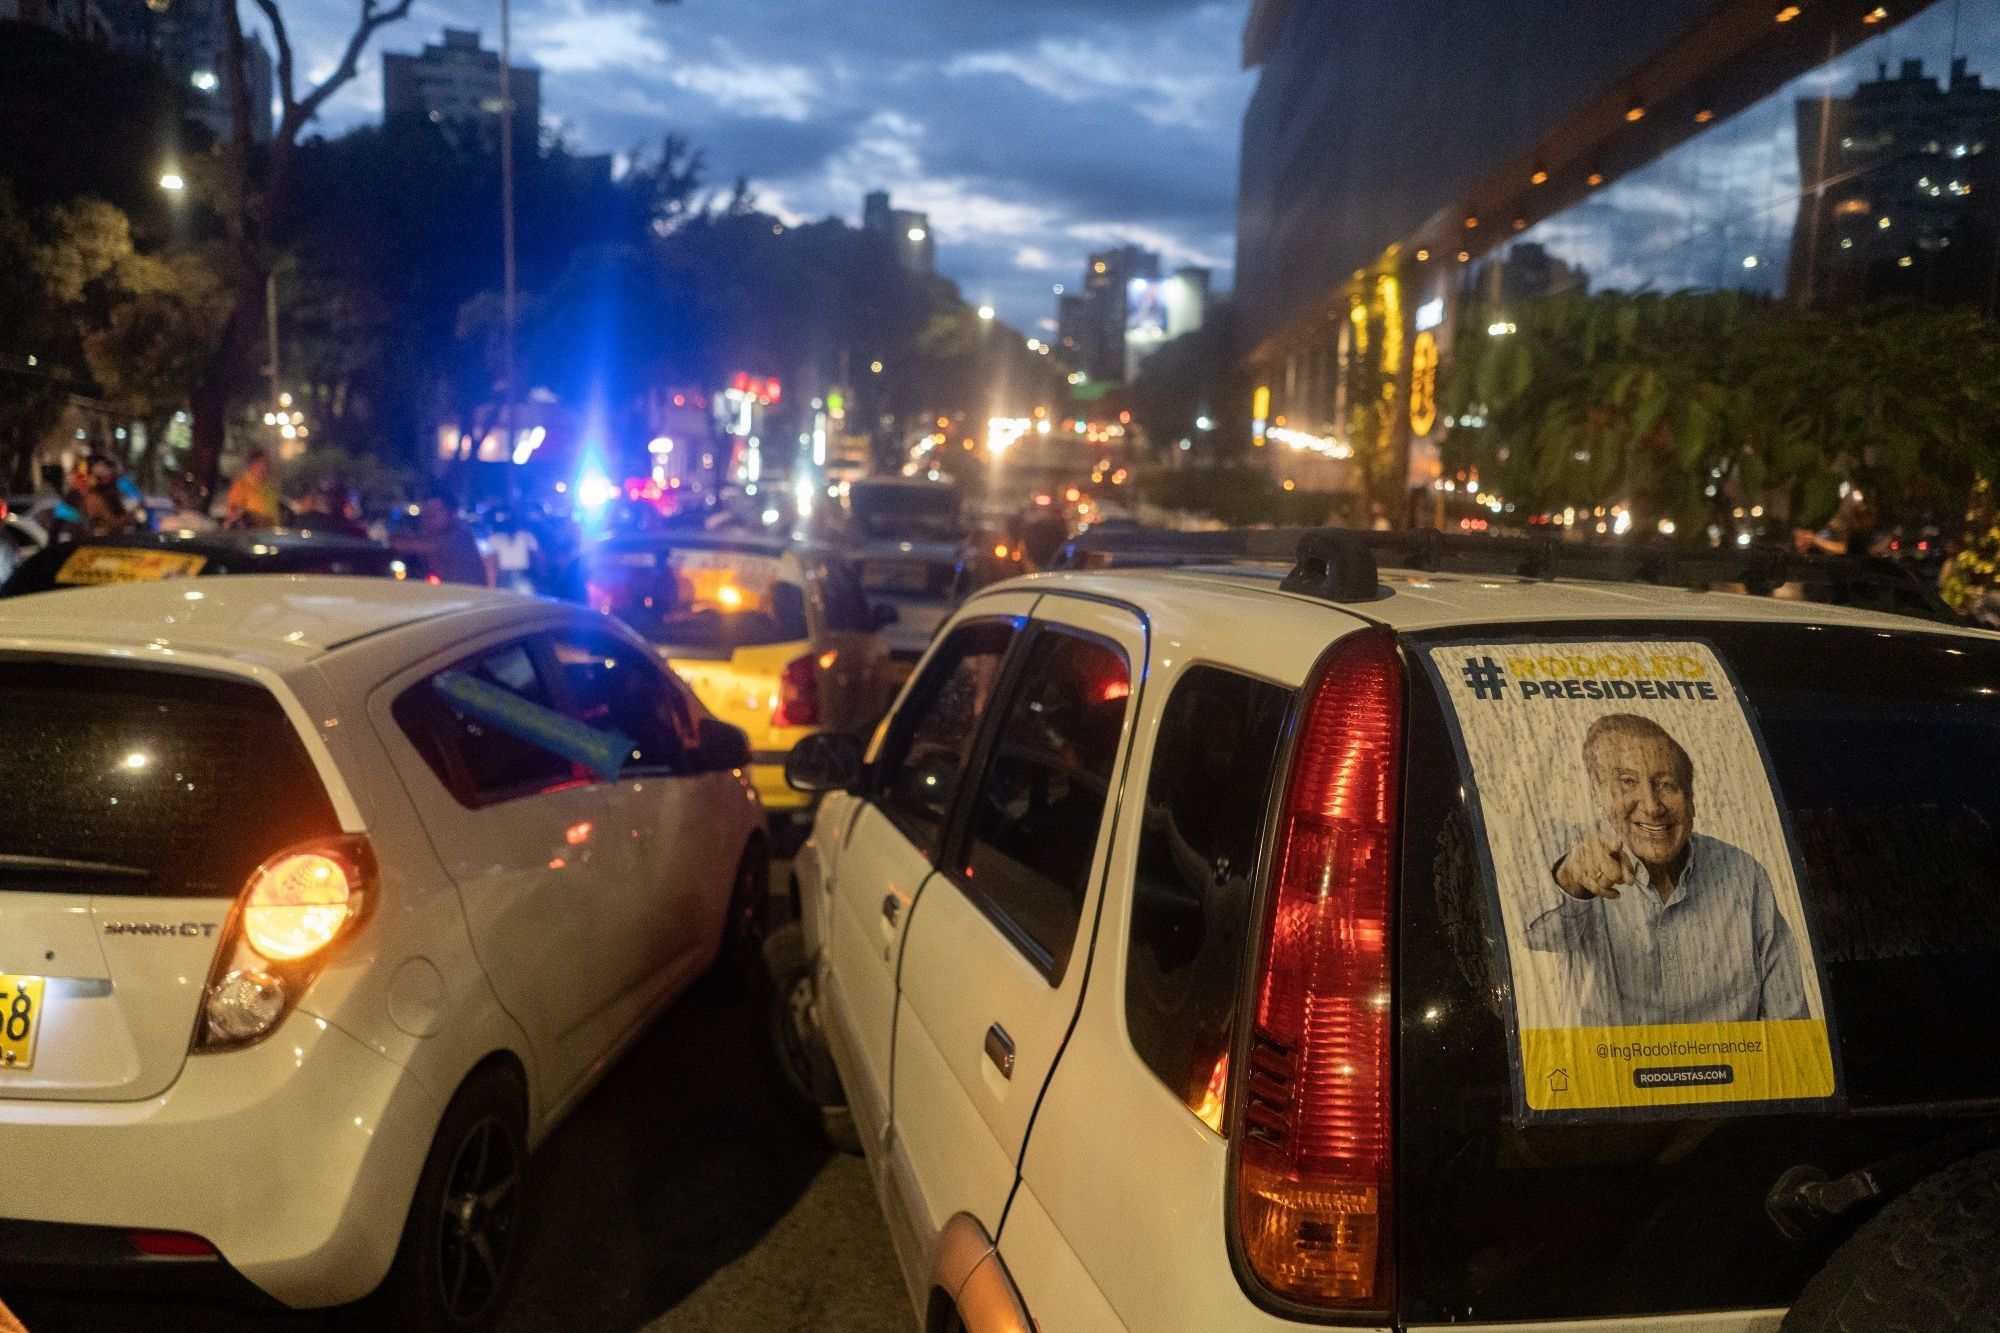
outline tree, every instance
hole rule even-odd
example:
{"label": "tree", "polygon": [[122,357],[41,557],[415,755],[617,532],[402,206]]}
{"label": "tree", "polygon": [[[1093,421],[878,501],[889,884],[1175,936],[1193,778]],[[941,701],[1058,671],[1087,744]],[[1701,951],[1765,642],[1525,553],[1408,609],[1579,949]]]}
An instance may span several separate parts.
{"label": "tree", "polygon": [[70,388],[63,361],[56,356],[65,332],[56,303],[50,298],[39,244],[5,180],[0,180],[0,486],[24,490],[29,482],[30,461],[38,441],[58,422]]}
{"label": "tree", "polygon": [[136,250],[129,221],[122,211],[102,200],[82,199],[49,211],[49,238],[39,255],[48,293],[69,318],[80,359],[102,398],[121,414],[144,424],[147,445],[136,470],[149,475],[173,413],[180,409],[204,364],[204,351],[220,326],[225,298],[221,280],[205,256],[188,251],[162,256]]}
{"label": "tree", "polygon": [[1956,506],[1979,475],[1993,473],[2000,458],[1988,425],[2000,403],[2000,328],[1976,311],[1870,307],[1816,310],[1733,292],[1605,294],[1546,297],[1506,311],[1470,308],[1457,331],[1443,395],[1445,411],[1483,424],[1455,429],[1445,444],[1449,468],[1477,466],[1490,486],[1530,511],[1627,503],[1646,516],[1668,517],[1690,533],[1727,522],[1736,507],[1768,503],[1797,525],[1819,527],[1834,510],[1843,481],[1876,497],[1887,520]]}
{"label": "tree", "polygon": [[291,184],[302,131],[332,95],[356,76],[362,54],[379,29],[405,18],[415,0],[360,0],[359,15],[333,71],[301,94],[288,30],[277,0],[256,0],[277,45],[275,83],[280,112],[278,124],[263,154],[261,180],[252,161],[252,105],[246,59],[246,42],[236,4],[229,0],[217,6],[224,22],[225,58],[236,76],[226,81],[231,90],[232,133],[227,155],[229,184],[224,229],[232,260],[230,301],[215,351],[191,398],[192,444],[187,469],[192,480],[205,491],[213,488],[226,435],[227,415],[262,320],[271,219],[284,210]]}

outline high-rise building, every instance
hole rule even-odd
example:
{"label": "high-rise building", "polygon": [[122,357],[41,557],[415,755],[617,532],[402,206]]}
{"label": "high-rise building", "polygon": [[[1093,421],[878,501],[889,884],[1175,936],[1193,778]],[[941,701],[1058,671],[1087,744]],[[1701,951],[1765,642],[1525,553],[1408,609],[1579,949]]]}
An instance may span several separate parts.
{"label": "high-rise building", "polygon": [[[220,5],[226,0],[178,0],[163,11],[147,11],[140,20],[147,24],[146,51],[175,81],[186,86],[189,114],[224,142],[233,136],[232,78]],[[267,142],[272,134],[273,61],[258,35],[245,33],[245,73],[251,111],[251,141]],[[132,0],[115,0],[129,5]]]}
{"label": "high-rise building", "polygon": [[[0,19],[31,23],[110,50],[156,62],[174,83],[184,86],[186,114],[224,142],[233,136],[232,75],[227,58],[219,0],[180,0],[158,11],[141,0],[0,0]],[[272,132],[273,61],[258,34],[245,33],[245,57],[253,142],[267,142]]]}
{"label": "high-rise building", "polygon": [[[383,53],[384,120],[392,121],[407,117],[423,117],[455,134],[496,124],[502,109],[499,54],[482,47],[478,31],[446,28],[441,44],[428,44],[420,55]],[[510,94],[515,106],[518,137],[525,134],[531,144],[539,121],[539,70],[515,65],[510,72]]]}
{"label": "high-rise building", "polygon": [[1057,334],[1056,347],[1071,365],[1081,365],[1082,350],[1088,341],[1087,323],[1088,307],[1084,296],[1075,294],[1061,294],[1058,298]]}
{"label": "high-rise building", "polygon": [[1903,60],[1894,78],[1881,63],[1875,80],[1859,84],[1849,97],[1801,98],[1796,102],[1801,191],[1790,262],[1789,292],[1797,299],[1820,305],[1899,298],[1996,308],[1994,262],[2000,227],[2000,141],[1993,138],[2000,121],[2000,89],[1985,87],[1963,57],[1953,60],[1947,84],[1924,73],[1921,60]]}
{"label": "high-rise building", "polygon": [[865,233],[883,238],[903,265],[914,272],[928,275],[935,272],[935,241],[927,214],[917,211],[893,208],[888,192],[878,190],[865,195],[862,226]]}
{"label": "high-rise building", "polygon": [[99,46],[116,47],[120,45],[112,18],[100,0],[0,0],[0,20],[11,20],[34,24]]}
{"label": "high-rise building", "polygon": [[1075,363],[1090,380],[1120,382],[1127,378],[1127,325],[1136,318],[1143,330],[1152,330],[1154,313],[1158,313],[1160,331],[1164,333],[1164,309],[1155,312],[1151,299],[1159,276],[1159,255],[1130,244],[1090,255],[1084,275],[1081,316],[1076,322]]}

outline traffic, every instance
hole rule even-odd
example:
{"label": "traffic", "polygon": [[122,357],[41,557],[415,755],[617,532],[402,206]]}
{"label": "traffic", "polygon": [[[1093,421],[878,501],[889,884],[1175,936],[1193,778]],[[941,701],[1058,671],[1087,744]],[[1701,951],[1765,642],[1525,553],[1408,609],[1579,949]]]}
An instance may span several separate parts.
{"label": "traffic", "polygon": [[714,0],[0,0],[0,1333],[718,1333],[1163,1333],[1336,1328],[1398,1333],[2000,1333],[2000,90],[2000,0],[1329,5],[1302,0],[1058,0],[1010,5]]}

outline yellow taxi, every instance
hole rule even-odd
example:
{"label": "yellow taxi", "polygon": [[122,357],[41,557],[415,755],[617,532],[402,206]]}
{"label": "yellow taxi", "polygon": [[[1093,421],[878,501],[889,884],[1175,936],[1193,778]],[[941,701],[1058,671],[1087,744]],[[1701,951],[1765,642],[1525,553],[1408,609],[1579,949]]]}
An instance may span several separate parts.
{"label": "yellow taxi", "polygon": [[896,618],[891,608],[871,606],[852,567],[833,551],[752,536],[659,532],[609,537],[585,551],[586,596],[591,607],[617,616],[646,638],[712,713],[749,734],[753,751],[752,779],[766,810],[779,822],[807,813],[813,798],[789,788],[782,775],[783,755],[804,736],[827,729],[865,737],[886,709],[892,682],[880,629]]}

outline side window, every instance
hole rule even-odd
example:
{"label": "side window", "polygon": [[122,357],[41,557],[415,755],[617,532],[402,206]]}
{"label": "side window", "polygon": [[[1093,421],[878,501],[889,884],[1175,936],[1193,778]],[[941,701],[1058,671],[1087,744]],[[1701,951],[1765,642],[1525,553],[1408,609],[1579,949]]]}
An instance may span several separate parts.
{"label": "side window", "polygon": [[554,660],[561,676],[565,707],[572,718],[595,730],[620,732],[634,741],[623,774],[681,772],[684,755],[696,745],[694,717],[679,689],[649,656],[611,635],[568,630],[553,637]]}
{"label": "side window", "polygon": [[1220,1129],[1224,1067],[1240,978],[1254,868],[1291,690],[1215,667],[1195,666],[1183,673],[1162,713],[1145,794],[1127,958],[1125,1007],[1129,1036],[1142,1059],[1187,1106],[1214,1127]]}
{"label": "side window", "polygon": [[1122,652],[1105,643],[1046,628],[1034,642],[997,733],[992,755],[973,804],[960,882],[1053,980],[1060,981],[1073,946],[1115,765],[1130,690],[1128,666]]}
{"label": "side window", "polygon": [[552,711],[556,708],[528,639],[484,650],[405,690],[391,709],[402,730],[442,782],[467,806],[480,806],[532,793],[579,776],[571,761],[513,733],[475,718],[438,689],[438,677],[457,674],[505,691],[534,706]]}
{"label": "side window", "polygon": [[974,738],[996,688],[1005,656],[1018,631],[1010,622],[982,622],[959,628],[940,646],[896,714],[875,765],[877,806],[918,846],[928,851],[934,846],[970,758]]}

